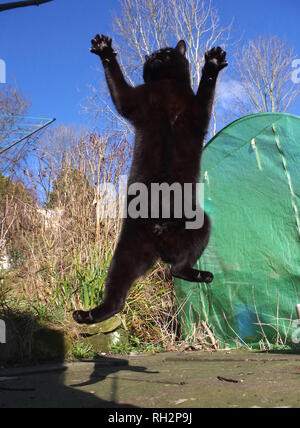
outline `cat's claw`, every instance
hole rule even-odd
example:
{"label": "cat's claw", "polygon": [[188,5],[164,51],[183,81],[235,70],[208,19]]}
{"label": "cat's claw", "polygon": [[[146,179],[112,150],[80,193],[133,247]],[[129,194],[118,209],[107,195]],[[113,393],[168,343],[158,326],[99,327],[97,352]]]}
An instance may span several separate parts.
{"label": "cat's claw", "polygon": [[226,60],[226,53],[223,49],[219,47],[215,47],[205,53],[205,60],[206,64],[205,64],[209,69],[209,70],[218,72],[227,67],[228,66],[228,62]]}
{"label": "cat's claw", "polygon": [[117,55],[115,51],[113,50],[112,45],[112,39],[106,36],[102,35],[98,35],[91,41],[92,45],[91,50],[90,48],[91,53],[98,55],[102,60],[109,59],[116,56]]}

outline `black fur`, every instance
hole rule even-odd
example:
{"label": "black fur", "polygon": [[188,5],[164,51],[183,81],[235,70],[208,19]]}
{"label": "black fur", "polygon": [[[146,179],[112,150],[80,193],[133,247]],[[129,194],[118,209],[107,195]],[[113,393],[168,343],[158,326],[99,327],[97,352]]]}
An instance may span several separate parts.
{"label": "black fur", "polygon": [[[152,183],[193,183],[193,202],[199,211],[195,186],[199,182],[201,153],[211,114],[216,83],[219,72],[227,66],[226,53],[220,48],[215,48],[206,53],[202,78],[197,94],[192,91],[190,80],[189,63],[185,56],[186,46],[184,41],[180,41],[175,49],[169,48],[163,49],[146,58],[143,75],[145,84],[134,88],[127,84],[116,59],[116,54],[113,49],[111,39],[98,35],[92,42],[91,52],[101,57],[104,68],[107,82],[112,99],[118,112],[133,124],[136,130],[135,147],[129,181],[129,185],[133,183],[143,183],[149,188]],[[200,257],[208,244],[210,229],[210,220],[205,214],[203,227],[196,230],[190,230],[185,227],[186,218],[165,220],[161,215],[158,219],[125,219],[117,247],[108,273],[105,290],[105,297],[102,305],[88,312],[76,311],[73,318],[78,322],[89,324],[104,321],[123,309],[128,292],[133,282],[148,271],[159,258],[172,265],[171,271],[174,276],[188,281],[209,283],[213,281],[212,273],[194,270],[193,266]]]}

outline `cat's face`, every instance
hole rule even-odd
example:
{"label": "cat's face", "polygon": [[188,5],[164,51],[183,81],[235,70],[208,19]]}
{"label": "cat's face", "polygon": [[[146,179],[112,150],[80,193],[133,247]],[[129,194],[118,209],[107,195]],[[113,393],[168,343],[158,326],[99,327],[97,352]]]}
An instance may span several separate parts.
{"label": "cat's face", "polygon": [[144,65],[144,69],[143,76],[145,83],[156,81],[169,79],[182,81],[183,82],[190,83],[189,63],[185,55],[186,53],[186,45],[184,41],[180,41],[177,45],[175,49],[171,48],[165,48],[153,53],[151,56],[146,56],[146,61]]}

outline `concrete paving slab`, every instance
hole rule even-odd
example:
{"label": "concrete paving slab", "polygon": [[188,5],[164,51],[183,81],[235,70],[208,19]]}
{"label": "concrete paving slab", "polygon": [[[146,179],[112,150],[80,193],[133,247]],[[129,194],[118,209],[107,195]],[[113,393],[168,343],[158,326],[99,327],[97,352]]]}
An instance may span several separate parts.
{"label": "concrete paving slab", "polygon": [[48,407],[89,408],[114,408],[131,407],[160,408],[271,407],[300,407],[300,355],[247,353],[242,352],[220,353],[196,353],[179,354],[171,353],[148,356],[141,355],[134,357],[104,357],[96,361],[1,370],[0,378],[9,377],[0,382],[0,408],[13,408],[17,407],[30,408]]}

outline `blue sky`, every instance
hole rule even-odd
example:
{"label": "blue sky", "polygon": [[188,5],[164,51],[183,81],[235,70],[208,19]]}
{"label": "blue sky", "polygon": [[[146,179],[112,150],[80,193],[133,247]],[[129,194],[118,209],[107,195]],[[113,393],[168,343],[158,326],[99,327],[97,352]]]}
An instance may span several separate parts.
{"label": "blue sky", "polygon": [[[59,124],[83,125],[88,123],[88,118],[81,112],[81,105],[89,94],[88,84],[96,85],[99,80],[96,70],[97,58],[89,53],[90,39],[97,33],[111,33],[111,15],[113,10],[118,8],[118,0],[54,0],[54,2],[42,6],[8,11],[0,14],[0,58],[7,63],[7,82],[18,87],[31,103],[31,114],[38,116],[56,117]],[[298,0],[250,0],[215,0],[214,4],[219,10],[222,23],[227,24],[235,17],[233,37],[239,37],[244,32],[243,41],[260,35],[278,35],[295,47],[300,59],[300,28],[299,24],[300,4]],[[294,107],[294,113],[300,112],[299,104]],[[230,78],[230,68],[227,72]]]}

